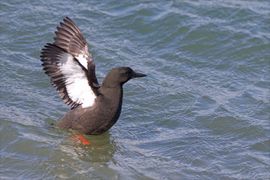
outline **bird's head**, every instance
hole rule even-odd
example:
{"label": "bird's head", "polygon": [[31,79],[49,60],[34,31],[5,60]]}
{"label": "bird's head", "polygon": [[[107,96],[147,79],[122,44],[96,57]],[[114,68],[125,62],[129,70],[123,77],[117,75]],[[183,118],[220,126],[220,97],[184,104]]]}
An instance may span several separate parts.
{"label": "bird's head", "polygon": [[147,76],[146,75],[142,73],[136,72],[129,67],[116,67],[118,68],[113,68],[108,74],[104,80],[103,85],[113,87],[113,86],[117,86],[122,85],[131,79],[136,78],[143,77]]}

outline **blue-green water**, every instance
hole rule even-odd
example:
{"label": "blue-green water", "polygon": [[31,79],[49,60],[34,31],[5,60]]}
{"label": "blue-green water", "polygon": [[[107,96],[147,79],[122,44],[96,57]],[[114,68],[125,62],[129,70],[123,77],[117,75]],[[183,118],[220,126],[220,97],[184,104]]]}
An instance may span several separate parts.
{"label": "blue-green water", "polygon": [[[1,72],[0,91],[0,148],[0,179],[217,179],[270,179],[270,2],[266,0],[207,1],[203,0],[191,1],[105,1],[41,1],[0,0],[0,68]],[[61,100],[43,72],[39,58],[40,50],[45,43],[52,42],[53,34],[58,24],[66,16],[71,17],[81,29],[87,39],[97,67],[97,75],[100,82],[112,66],[128,66],[148,74],[147,78],[130,81],[125,85],[123,110],[120,119],[108,133],[100,136],[89,136],[92,145],[86,146],[78,144],[72,140],[70,132],[62,131],[53,128],[49,125],[64,115],[69,109]]]}

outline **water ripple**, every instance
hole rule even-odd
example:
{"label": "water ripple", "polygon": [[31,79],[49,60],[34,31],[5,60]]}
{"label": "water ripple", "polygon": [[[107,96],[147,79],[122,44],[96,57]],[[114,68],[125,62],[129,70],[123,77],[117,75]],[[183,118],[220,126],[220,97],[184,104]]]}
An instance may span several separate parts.
{"label": "water ripple", "polygon": [[[209,1],[205,0],[191,1],[166,1],[162,2],[150,1],[132,1],[120,3],[116,1],[99,2],[93,1],[54,2],[49,0],[45,2],[39,1],[20,1],[0,2],[1,27],[0,32],[1,75],[0,92],[1,176],[5,179],[56,179],[60,178],[99,179],[233,179],[267,179],[269,175],[269,139],[270,135],[269,116],[270,99],[269,58],[269,1]],[[124,86],[124,95],[123,111],[117,124],[107,133],[101,136],[88,136],[92,146],[82,146],[72,140],[72,133],[51,128],[50,123],[55,122],[68,110],[49,83],[49,79],[43,74],[39,56],[42,46],[53,39],[55,28],[64,16],[69,16],[76,21],[89,43],[97,68],[97,76],[101,82],[109,69],[116,66],[130,66],[149,75],[144,79],[131,82]]]}

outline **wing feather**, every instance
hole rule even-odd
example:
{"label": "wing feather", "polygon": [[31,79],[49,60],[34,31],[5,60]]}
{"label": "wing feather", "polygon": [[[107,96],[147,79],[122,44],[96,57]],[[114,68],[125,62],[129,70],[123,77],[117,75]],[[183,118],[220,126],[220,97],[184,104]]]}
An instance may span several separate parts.
{"label": "wing feather", "polygon": [[89,107],[93,105],[96,97],[97,97],[99,85],[95,73],[95,65],[91,55],[88,51],[88,47],[87,43],[80,30],[70,18],[66,17],[60,24],[61,25],[57,27],[57,31],[55,32],[54,43],[45,45],[41,52],[41,59],[44,71],[51,79],[52,83],[56,88],[64,102],[74,108],[80,105],[83,107]]}

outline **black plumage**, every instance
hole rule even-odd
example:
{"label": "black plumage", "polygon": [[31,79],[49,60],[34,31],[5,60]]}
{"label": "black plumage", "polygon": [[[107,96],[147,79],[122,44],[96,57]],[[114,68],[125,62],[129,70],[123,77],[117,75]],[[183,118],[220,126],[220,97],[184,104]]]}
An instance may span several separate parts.
{"label": "black plumage", "polygon": [[141,73],[137,73],[128,67],[123,67],[113,68],[107,75],[101,85],[98,82],[95,73],[95,65],[91,55],[88,50],[88,45],[80,30],[70,18],[66,17],[57,28],[56,35],[53,43],[49,43],[45,45],[41,52],[41,59],[44,71],[51,79],[52,84],[54,85],[65,103],[71,106],[71,110],[61,119],[58,125],[61,128],[78,130],[86,134],[100,134],[108,130],[116,122],[119,117],[121,112],[123,93],[123,84],[133,78],[147,76]]}

